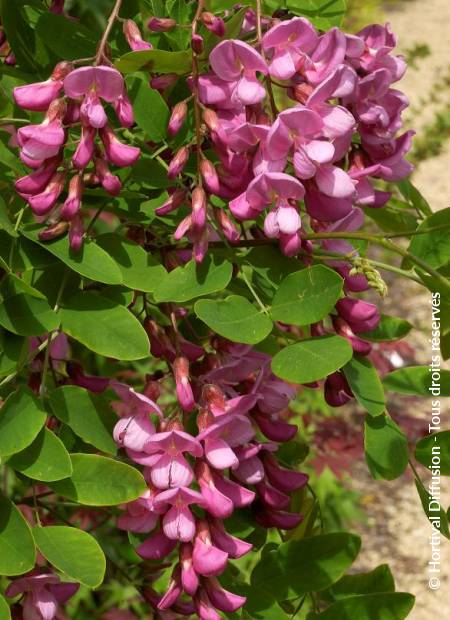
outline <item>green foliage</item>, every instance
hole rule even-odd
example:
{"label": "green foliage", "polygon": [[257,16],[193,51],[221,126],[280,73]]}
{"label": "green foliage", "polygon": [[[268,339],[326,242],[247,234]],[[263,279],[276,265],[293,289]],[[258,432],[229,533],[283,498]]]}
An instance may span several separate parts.
{"label": "green foliage", "polygon": [[395,422],[386,415],[380,415],[376,417],[368,415],[365,422],[365,448],[367,464],[374,479],[383,479],[392,480],[402,475],[406,468],[408,463],[408,443],[407,438]]}
{"label": "green foliage", "polygon": [[293,325],[307,325],[321,320],[332,311],[342,292],[343,280],[336,272],[322,265],[316,265],[288,275],[280,284],[272,303],[271,315],[274,320]]}
{"label": "green foliage", "polygon": [[416,444],[415,451],[415,458],[426,467],[432,467],[434,463],[438,463],[441,475],[450,475],[450,430],[444,431],[427,436],[422,439]]}
{"label": "green foliage", "polygon": [[29,389],[23,387],[12,393],[8,397],[0,410],[0,456],[3,457],[12,455],[22,451],[30,445],[37,436],[46,421],[46,414],[37,398]]}
{"label": "green foliage", "polygon": [[272,321],[260,308],[259,310],[244,297],[236,295],[232,295],[222,300],[201,300],[197,301],[194,308],[197,316],[215,332],[234,342],[239,342],[249,344],[255,344],[265,339],[272,330]]}
{"label": "green foliage", "polygon": [[344,367],[343,370],[352,391],[356,399],[363,408],[372,416],[377,416],[383,413],[386,407],[383,386],[377,372],[369,360],[365,357],[355,355]]}
{"label": "green foliage", "polygon": [[8,462],[9,466],[32,479],[42,481],[54,481],[69,477],[72,473],[72,464],[68,453],[60,439],[50,430],[44,427],[30,445],[22,451],[14,455]]}
{"label": "green foliage", "polygon": [[29,571],[34,567],[36,555],[35,545],[29,525],[17,507],[8,499],[0,494],[0,575],[20,575]]}
{"label": "green foliage", "polygon": [[[306,339],[284,348],[274,356],[272,363],[272,370],[279,377],[285,380],[296,383],[310,383],[324,378],[333,372],[341,368],[352,358],[353,352],[351,347],[347,340],[339,336],[334,335],[310,339]],[[308,360],[307,365],[304,360]]]}
{"label": "green foliage", "polygon": [[310,620],[352,620],[356,618],[359,620],[402,620],[407,617],[414,604],[414,597],[410,594],[399,592],[381,593],[353,596],[346,598],[335,603],[321,613],[312,615]]}
{"label": "green foliage", "polygon": [[411,323],[403,319],[396,317],[385,315],[381,315],[381,321],[375,329],[368,332],[363,332],[361,335],[363,339],[372,342],[383,342],[394,341],[403,338],[411,331],[412,327]]}
{"label": "green foliage", "polygon": [[384,377],[383,382],[386,389],[397,393],[424,396],[433,396],[433,391],[435,395],[450,396],[450,371],[442,369],[439,373],[440,377],[438,382],[434,381],[435,388],[433,389],[433,378],[429,366],[413,366],[411,367],[401,368],[393,371]]}
{"label": "green foliage", "polygon": [[106,560],[101,548],[95,539],[88,533],[72,527],[62,526],[47,526],[45,527],[35,527],[33,533],[38,549],[52,565],[63,572],[70,578],[92,588],[96,588],[102,583],[106,567]]}
{"label": "green foliage", "polygon": [[147,488],[142,474],[135,468],[107,457],[90,454],[78,453],[71,456],[73,471],[71,476],[58,482],[54,482],[50,485],[58,494],[83,504],[91,506],[109,506],[116,505],[131,501],[139,497]]}

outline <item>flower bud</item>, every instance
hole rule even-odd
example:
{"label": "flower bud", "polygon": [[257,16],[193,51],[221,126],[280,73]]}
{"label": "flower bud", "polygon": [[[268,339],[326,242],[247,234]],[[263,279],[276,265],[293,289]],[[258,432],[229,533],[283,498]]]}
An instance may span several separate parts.
{"label": "flower bud", "polygon": [[71,178],[69,185],[68,195],[61,209],[61,218],[64,220],[69,221],[73,219],[80,209],[83,190],[83,183],[81,174],[77,174]]}
{"label": "flower bud", "polygon": [[185,201],[186,197],[186,191],[181,189],[177,188],[161,206],[155,209],[156,215],[161,216],[165,215],[177,209]]}
{"label": "flower bud", "polygon": [[357,299],[346,297],[337,302],[336,307],[339,314],[350,326],[353,332],[358,333],[366,331],[370,331],[376,328],[380,320],[380,315],[377,308],[374,304]]}
{"label": "flower bud", "polygon": [[4,61],[6,65],[11,66],[15,66],[16,64],[16,57],[14,53],[12,52],[11,52],[6,56]]}
{"label": "flower bud", "polygon": [[96,132],[94,128],[87,126],[82,126],[81,138],[76,150],[72,158],[72,163],[77,169],[82,170],[89,164],[94,154],[94,141]]}
{"label": "flower bud", "polygon": [[108,125],[107,125],[100,130],[100,136],[105,148],[105,150],[108,160],[118,167],[124,167],[131,166],[136,162],[140,155],[140,148],[124,144],[118,140],[113,131]]}
{"label": "flower bud", "polygon": [[114,103],[114,108],[119,121],[122,127],[131,128],[134,124],[134,114],[132,105],[130,100],[125,90],[123,92]]}
{"label": "flower bud", "polygon": [[64,188],[66,177],[66,172],[57,172],[53,176],[43,192],[40,193],[33,196],[29,196],[27,200],[34,213],[37,215],[44,215],[52,209]]}
{"label": "flower bud", "polygon": [[196,33],[192,36],[191,41],[191,47],[195,54],[201,54],[204,50],[204,41],[202,36]]}
{"label": "flower bud", "polygon": [[169,18],[165,18],[151,17],[147,23],[147,27],[154,32],[166,32],[172,30],[177,24],[176,20]]}
{"label": "flower bud", "polygon": [[52,74],[49,78],[55,81],[62,80],[72,71],[73,71],[74,67],[73,63],[69,61],[62,61],[57,64],[53,70]]}
{"label": "flower bud", "polygon": [[185,101],[181,101],[175,105],[172,111],[168,125],[168,135],[172,136],[176,135],[183,125],[185,121],[187,114],[188,109]]}
{"label": "flower bud", "polygon": [[203,231],[206,225],[207,208],[207,204],[206,195],[203,189],[197,186],[192,193],[192,211],[191,216],[192,230],[199,232]]}
{"label": "flower bud", "polygon": [[66,233],[69,225],[68,222],[60,221],[44,229],[39,232],[38,237],[41,241],[49,241],[56,238],[60,237]]}
{"label": "flower bud", "polygon": [[333,407],[339,407],[350,401],[352,397],[352,392],[344,375],[340,372],[335,372],[328,376],[324,384],[324,396],[327,403]]}
{"label": "flower bud", "polygon": [[82,218],[78,215],[70,222],[69,235],[69,241],[70,247],[74,252],[78,252],[81,248],[83,243],[84,229]]}
{"label": "flower bud", "polygon": [[129,46],[132,51],[139,51],[148,49],[152,49],[152,45],[148,42],[144,41],[138,26],[132,19],[126,19],[123,24],[123,32]]}
{"label": "flower bud", "polygon": [[173,361],[173,368],[176,385],[176,392],[179,403],[184,411],[189,412],[193,410],[195,406],[195,402],[191,386],[189,380],[189,362],[187,358],[179,356]]}
{"label": "flower bud", "polygon": [[16,180],[15,185],[16,191],[23,197],[30,195],[35,195],[43,191],[48,184],[61,161],[60,157],[53,157],[53,158],[46,160],[44,165],[35,171],[27,175]]}
{"label": "flower bud", "polygon": [[188,215],[179,223],[173,235],[175,240],[180,240],[188,231],[191,227],[192,221],[191,215]]}
{"label": "flower bud", "polygon": [[220,185],[218,176],[215,168],[211,161],[207,159],[202,159],[200,166],[200,171],[205,187],[209,193],[214,194],[218,194],[220,191]]}
{"label": "flower bud", "polygon": [[51,4],[48,9],[49,11],[55,14],[62,14],[64,10],[64,8],[65,0],[52,0]]}
{"label": "flower bud", "polygon": [[107,192],[113,196],[118,196],[122,188],[122,184],[118,176],[114,175],[110,172],[109,168],[105,160],[101,158],[95,158],[94,160],[95,170],[98,177],[102,186]]}
{"label": "flower bud", "polygon": [[188,147],[184,146],[177,151],[175,155],[169,163],[169,167],[167,175],[169,179],[173,179],[179,175],[183,170],[188,160],[189,156],[189,151]]}
{"label": "flower bud", "polygon": [[214,33],[217,37],[223,37],[225,33],[225,24],[222,18],[218,17],[213,14],[209,12],[203,12],[201,15],[201,20],[207,29]]}
{"label": "flower bud", "polygon": [[150,81],[149,85],[152,88],[159,91],[163,91],[176,83],[178,79],[178,75],[171,73],[173,74],[167,74],[153,77]]}

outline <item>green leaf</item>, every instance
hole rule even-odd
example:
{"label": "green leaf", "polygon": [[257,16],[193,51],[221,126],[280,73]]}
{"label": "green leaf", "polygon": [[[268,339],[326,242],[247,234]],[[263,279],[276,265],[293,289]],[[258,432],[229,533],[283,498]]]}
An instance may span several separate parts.
{"label": "green leaf", "polygon": [[12,224],[8,214],[8,209],[4,200],[0,195],[0,229],[4,230],[9,236],[17,237],[18,235]]}
{"label": "green leaf", "polygon": [[188,262],[185,266],[178,267],[164,276],[160,283],[156,288],[154,292],[154,298],[157,303],[173,301],[172,302],[182,303],[190,300],[199,297],[223,290],[227,286],[231,279],[232,273],[232,264],[228,261],[223,261],[216,256],[208,255],[202,263],[198,265],[192,260]]}
{"label": "green leaf", "polygon": [[395,592],[395,584],[393,576],[387,563],[379,566],[367,573],[360,573],[349,575],[345,575],[336,583],[330,588],[329,592],[333,597],[337,599],[357,594],[366,594],[382,592]]}
{"label": "green leaf", "polygon": [[70,457],[61,440],[50,430],[44,427],[40,432],[31,445],[26,448],[9,459],[8,465],[30,478],[35,480],[44,481],[54,481],[69,477],[72,473],[72,467]]}
{"label": "green leaf", "polygon": [[308,325],[324,318],[333,309],[341,294],[343,285],[343,280],[336,272],[329,268],[321,265],[316,265],[288,275],[281,283],[273,300],[271,314],[273,319],[291,325]]}
{"label": "green leaf", "polygon": [[147,80],[135,77],[129,82],[128,93],[132,102],[136,122],[139,128],[145,132],[147,138],[155,142],[160,142],[167,138],[167,127],[170,115],[168,107],[166,103],[158,91],[150,88]]}
{"label": "green leaf", "polygon": [[416,231],[424,231],[436,227],[440,229],[427,233],[417,234],[413,236],[408,249],[410,253],[425,261],[432,267],[436,269],[445,265],[450,261],[450,245],[449,241],[450,227],[450,207],[433,214],[426,218],[418,227]]}
{"label": "green leaf", "polygon": [[302,340],[295,344],[287,346],[274,356],[272,363],[272,370],[279,378],[295,383],[309,383],[323,378],[341,368],[352,358],[353,352],[352,347],[345,338],[336,335],[332,335]]}
{"label": "green leaf", "polygon": [[392,480],[402,475],[408,464],[408,441],[405,435],[394,421],[386,415],[382,415],[375,417],[368,415],[365,422],[365,447],[367,463],[372,477],[376,479],[380,479]]}
{"label": "green leaf", "polygon": [[400,592],[383,593],[369,594],[349,597],[336,602],[321,613],[312,615],[310,620],[401,620],[407,617],[414,605],[415,598],[411,594]]}
{"label": "green leaf", "polygon": [[50,396],[50,405],[55,416],[74,431],[83,441],[92,445],[106,453],[115,454],[117,450],[112,434],[117,418],[106,400],[78,386],[62,386],[53,391]]}
{"label": "green leaf", "polygon": [[133,73],[142,70],[154,73],[173,73],[180,75],[189,73],[192,69],[192,56],[190,51],[168,51],[156,49],[148,50],[129,52],[116,61],[115,66],[122,74]]}
{"label": "green leaf", "polygon": [[417,226],[417,217],[407,209],[408,205],[405,203],[401,203],[405,208],[396,208],[392,205],[393,201],[391,199],[391,206],[388,205],[383,207],[383,209],[375,209],[368,207],[364,209],[364,213],[374,221],[383,231],[401,233],[412,230],[415,230]]}
{"label": "green leaf", "polygon": [[46,413],[38,400],[31,390],[25,387],[21,388],[8,396],[0,410],[0,457],[4,457],[12,455],[22,451],[31,444],[38,434],[46,421]]}
{"label": "green leaf", "polygon": [[106,566],[106,562],[104,554],[100,546],[93,536],[86,532],[73,527],[63,526],[48,526],[46,527],[34,527],[33,532],[36,543],[40,551],[53,566],[64,573],[70,578],[91,588],[96,588],[103,582]]}
{"label": "green leaf", "polygon": [[0,5],[0,12],[2,25],[6,33],[8,42],[14,53],[21,69],[27,71],[35,72],[37,68],[35,57],[35,43],[33,30],[25,18],[23,11],[24,0],[17,0],[13,3],[9,0],[1,0]]}
{"label": "green leaf", "polygon": [[153,292],[160,281],[164,276],[166,272],[163,266],[139,245],[128,239],[112,233],[107,233],[97,237],[97,244],[107,252],[109,256],[113,258],[121,271],[124,285],[133,290],[137,290],[145,292]]}
{"label": "green leaf", "polygon": [[11,620],[11,616],[10,609],[7,603],[4,598],[0,595],[0,620]]}
{"label": "green leaf", "polygon": [[412,325],[406,320],[396,317],[385,315],[381,315],[381,320],[377,327],[373,330],[361,333],[360,336],[365,340],[373,342],[377,342],[394,341],[402,338],[408,334],[412,328]]}
{"label": "green leaf", "polygon": [[36,25],[35,31],[47,47],[59,58],[63,58],[66,60],[72,60],[94,56],[96,52],[97,42],[94,34],[78,21],[69,20],[65,15],[60,15],[49,12],[44,12],[40,17]]}
{"label": "green leaf", "polygon": [[345,0],[287,0],[286,4],[288,9],[293,13],[297,15],[306,16],[318,29],[326,30],[334,26],[339,26],[342,22],[343,17],[345,14],[347,7]]}
{"label": "green leaf", "polygon": [[16,370],[17,366],[23,355],[24,349],[25,339],[16,335],[10,333],[5,331],[0,334],[0,377],[6,376]]}
{"label": "green leaf", "polygon": [[386,406],[383,386],[376,370],[370,361],[365,357],[355,355],[343,368],[344,373],[356,399],[363,408],[372,416],[377,416],[384,412]]}
{"label": "green leaf", "polygon": [[430,206],[426,200],[416,187],[412,184],[410,180],[406,178],[398,182],[397,181],[397,186],[405,199],[415,208],[420,212],[426,216],[431,215],[432,211]]}
{"label": "green leaf", "polygon": [[432,526],[448,539],[450,539],[449,523],[447,514],[440,504],[438,497],[431,495],[425,488],[421,480],[416,477],[415,479],[415,483],[423,509]]}
{"label": "green leaf", "polygon": [[13,289],[19,293],[24,293],[32,297],[46,300],[45,295],[40,291],[32,286],[25,280],[10,272],[7,277],[8,284],[13,287]]}
{"label": "green leaf", "polygon": [[68,236],[43,243],[39,241],[38,234],[42,227],[34,225],[25,228],[21,231],[24,236],[36,243],[65,263],[69,268],[85,277],[101,283],[117,285],[122,283],[122,276],[119,268],[114,261],[105,251],[92,241],[86,240],[82,248],[77,254],[70,250]]}
{"label": "green leaf", "polygon": [[429,435],[423,438],[416,444],[415,453],[415,458],[426,467],[432,467],[436,464],[440,470],[440,474],[450,476],[450,430],[446,430],[441,432]]}
{"label": "green leaf", "polygon": [[361,543],[359,537],[345,532],[337,532],[284,543],[273,548],[269,551],[263,551],[262,558],[253,571],[251,577],[252,587],[271,595],[272,599],[280,601],[296,596],[300,596],[310,592],[316,592],[329,587],[339,579],[353,562],[358,554]]}
{"label": "green leaf", "polygon": [[135,500],[146,490],[147,486],[141,473],[135,468],[107,457],[90,454],[77,453],[71,455],[73,470],[71,477],[57,482],[53,482],[49,485],[60,495],[83,504],[93,506],[108,506],[117,505]]}
{"label": "green leaf", "polygon": [[434,376],[434,386],[432,374],[429,366],[410,366],[412,367],[401,368],[393,371],[386,375],[383,380],[384,387],[390,391],[405,394],[424,396],[450,396],[450,371],[442,369],[440,369],[439,376]]}
{"label": "green leaf", "polygon": [[134,360],[149,357],[149,343],[147,334],[138,319],[126,308],[105,297],[92,292],[80,292],[75,296],[71,298],[60,311],[62,327],[63,331],[80,342],[94,352],[104,356],[122,360]]}
{"label": "green leaf", "polygon": [[41,335],[56,329],[59,325],[59,319],[46,300],[40,299],[21,293],[7,298],[0,305],[0,324],[6,329],[18,335],[31,336],[36,336]]}
{"label": "green leaf", "polygon": [[232,295],[223,300],[200,300],[195,303],[194,310],[199,319],[220,335],[234,342],[250,344],[255,344],[265,339],[272,330],[273,324],[269,317],[243,297],[236,295]]}
{"label": "green leaf", "polygon": [[35,564],[36,552],[33,538],[27,522],[16,506],[8,499],[0,494],[0,575],[9,575],[11,576],[20,575],[27,572],[33,568]]}

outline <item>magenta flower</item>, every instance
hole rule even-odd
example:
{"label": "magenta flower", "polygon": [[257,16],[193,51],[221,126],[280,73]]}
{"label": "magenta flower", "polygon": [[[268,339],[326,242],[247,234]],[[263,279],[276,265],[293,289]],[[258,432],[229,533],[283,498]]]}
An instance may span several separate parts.
{"label": "magenta flower", "polygon": [[34,213],[37,215],[44,215],[50,211],[56,203],[65,186],[66,174],[63,170],[62,172],[56,172],[43,192],[28,197],[27,200]]}
{"label": "magenta flower", "polygon": [[232,448],[238,446],[251,440],[255,434],[249,419],[242,415],[225,415],[218,418],[209,426],[198,435],[198,440],[204,442],[205,457],[212,466],[217,469],[224,469],[238,464],[238,460]]}
{"label": "magenta flower", "polygon": [[197,520],[197,531],[194,543],[192,557],[193,567],[196,573],[208,577],[221,574],[226,568],[228,560],[228,554],[213,544],[208,524],[205,520]]}
{"label": "magenta flower", "polygon": [[190,465],[183,455],[183,453],[187,452],[198,458],[202,456],[203,450],[200,443],[190,435],[182,430],[174,429],[167,431],[154,434],[145,444],[144,451],[155,456],[155,460],[150,469],[149,476],[153,484],[159,489],[167,489],[173,487],[186,487],[190,485],[194,477],[193,471]]}
{"label": "magenta flower", "polygon": [[152,49],[152,45],[144,40],[143,39],[139,28],[135,22],[130,19],[126,19],[123,24],[123,32],[129,46],[132,51],[140,51],[145,50]]}
{"label": "magenta flower", "polygon": [[17,87],[13,88],[13,95],[16,102],[21,108],[33,111],[46,111],[50,105],[52,101],[58,97],[63,85],[63,78],[72,71],[73,65],[68,62],[62,62],[57,64],[49,79],[45,81]]}
{"label": "magenta flower", "polygon": [[204,506],[204,502],[201,494],[186,487],[179,487],[169,489],[158,494],[154,501],[154,506],[156,510],[162,509],[171,506],[162,518],[162,526],[165,536],[172,540],[179,540],[183,542],[188,542],[192,540],[195,534],[195,519],[188,506],[195,503],[200,506]]}
{"label": "magenta flower", "polygon": [[68,195],[61,209],[61,218],[67,221],[69,221],[73,219],[80,209],[83,191],[83,181],[80,174],[76,174],[71,179],[69,183]]}
{"label": "magenta flower", "polygon": [[21,156],[25,163],[31,162],[31,167],[37,168],[41,166],[44,160],[54,157],[58,154],[65,141],[65,133],[60,118],[56,118],[52,120],[47,119],[42,123],[38,125],[30,125],[20,128],[17,133],[18,142],[21,149]]}
{"label": "magenta flower", "polygon": [[306,67],[311,64],[307,55],[317,46],[318,36],[314,28],[309,21],[304,18],[296,17],[289,20],[280,22],[265,33],[262,42],[262,47],[267,53],[273,50],[269,68],[270,74],[277,79],[285,80],[290,78]]}
{"label": "magenta flower", "polygon": [[119,167],[124,167],[131,166],[136,162],[140,155],[140,148],[124,144],[118,140],[113,131],[107,124],[100,131],[100,136],[103,143],[108,160],[115,165]]}
{"label": "magenta flower", "polygon": [[252,181],[245,192],[230,202],[229,206],[231,211],[236,218],[241,220],[257,218],[261,211],[267,206],[275,202],[277,206],[281,200],[301,200],[304,195],[304,187],[298,180],[291,176],[284,173],[272,172],[267,172],[259,175]]}
{"label": "magenta flower", "polygon": [[64,90],[67,96],[73,99],[83,98],[81,109],[81,115],[91,127],[100,128],[105,126],[107,122],[107,118],[100,99],[110,102],[114,102],[122,95],[124,88],[123,78],[119,72],[111,67],[101,66],[89,66],[79,68],[71,72],[64,80]]}
{"label": "magenta flower", "polygon": [[225,528],[221,520],[210,517],[208,519],[209,529],[211,534],[211,538],[215,546],[226,552],[231,558],[237,558],[241,557],[247,553],[252,549],[253,545],[245,541],[239,539],[226,532]]}
{"label": "magenta flower", "polygon": [[158,522],[159,514],[155,512],[153,505],[156,493],[149,488],[140,498],[126,505],[126,513],[120,515],[117,522],[117,526],[121,529],[132,532],[141,533],[151,532]]}
{"label": "magenta flower", "polygon": [[216,609],[229,613],[236,611],[244,605],[246,601],[246,597],[241,596],[228,591],[221,587],[221,586],[217,579],[213,578],[204,580],[204,585],[210,601]]}
{"label": "magenta flower", "polygon": [[250,105],[260,102],[265,96],[265,90],[259,81],[256,76],[256,71],[266,75],[268,71],[267,65],[261,55],[249,45],[244,42],[236,40],[227,40],[222,42],[212,50],[209,58],[211,66],[216,75],[219,79],[233,84],[233,91],[232,98],[237,101],[245,105]]}
{"label": "magenta flower", "polygon": [[94,155],[95,145],[95,138],[96,130],[89,126],[82,126],[81,133],[81,137],[76,150],[72,158],[72,163],[77,169],[82,170],[87,167]]}
{"label": "magenta flower", "polygon": [[168,538],[162,530],[154,533],[139,546],[136,550],[141,557],[152,560],[159,560],[163,559],[169,555],[177,545],[177,540]]}
{"label": "magenta flower", "polygon": [[380,315],[378,309],[374,304],[358,299],[347,297],[343,298],[336,303],[336,308],[339,314],[350,326],[353,332],[357,333],[374,330],[380,322]]}
{"label": "magenta flower", "polygon": [[56,617],[58,610],[58,605],[63,604],[77,592],[80,584],[71,582],[61,583],[58,576],[51,574],[36,574],[25,577],[22,577],[13,581],[6,590],[7,597],[15,597],[21,594],[25,594],[23,606],[23,617],[28,620],[52,620]]}
{"label": "magenta flower", "polygon": [[346,50],[346,42],[345,35],[337,28],[333,28],[320,37],[317,46],[311,55],[312,67],[306,67],[304,74],[309,83],[316,85],[322,81],[339,65],[344,62]]}
{"label": "magenta flower", "polygon": [[46,160],[43,165],[34,172],[27,175],[16,180],[15,187],[18,193],[25,198],[29,195],[34,195],[43,191],[50,181],[62,159],[58,156],[53,158]]}
{"label": "magenta flower", "polygon": [[117,404],[115,408],[119,411],[121,418],[114,428],[114,438],[117,443],[133,453],[143,452],[147,441],[155,432],[155,427],[149,416],[155,414],[162,417],[162,413],[158,406],[152,400],[141,394],[137,393],[127,385],[116,382],[111,382],[111,386],[119,397],[122,402]]}
{"label": "magenta flower", "polygon": [[364,50],[357,62],[364,70],[370,72],[380,68],[387,68],[391,74],[393,82],[399,80],[403,75],[406,69],[406,64],[404,60],[401,56],[393,56],[389,54],[395,47],[397,43],[396,37],[392,32],[388,23],[384,26],[378,24],[374,24],[364,28],[356,35],[364,42]]}

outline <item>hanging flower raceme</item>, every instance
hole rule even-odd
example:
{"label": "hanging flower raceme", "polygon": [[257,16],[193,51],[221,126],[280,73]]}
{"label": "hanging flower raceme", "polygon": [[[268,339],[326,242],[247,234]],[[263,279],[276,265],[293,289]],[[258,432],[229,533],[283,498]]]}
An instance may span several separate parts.
{"label": "hanging flower raceme", "polygon": [[[236,610],[244,604],[245,598],[225,591],[216,578],[225,570],[229,559],[238,558],[251,551],[252,545],[227,533],[222,520],[241,508],[254,506],[256,520],[266,527],[295,528],[301,520],[301,515],[289,511],[291,493],[307,484],[307,476],[280,466],[276,460],[277,443],[289,440],[298,428],[283,421],[280,416],[296,392],[288,384],[274,377],[270,371],[270,357],[250,349],[219,341],[213,370],[203,373],[201,363],[189,367],[187,358],[177,357],[172,362],[177,396],[181,407],[197,417],[196,433],[187,431],[181,415],[170,418],[152,401],[122,384],[111,384],[121,400],[116,407],[122,417],[114,431],[114,437],[120,446],[125,447],[130,458],[143,467],[148,489],[139,499],[127,505],[118,522],[119,528],[138,533],[149,533],[148,538],[137,547],[137,553],[146,559],[175,561],[170,583],[165,594],[151,599],[158,610],[177,610],[183,595],[191,596],[195,610],[209,609],[209,613]],[[159,347],[159,356],[172,360],[171,347]],[[271,440],[267,442],[257,439],[257,429]],[[159,331],[158,340],[164,339]],[[199,357],[197,350],[194,359]]]}
{"label": "hanging flower raceme", "polygon": [[[116,69],[105,65],[75,68],[70,62],[58,63],[48,81],[15,88],[14,95],[17,104],[26,109],[34,111],[46,111],[43,122],[38,125],[28,125],[19,129],[17,136],[21,159],[36,171],[16,181],[16,189],[29,204],[35,215],[51,217],[51,225],[40,233],[42,240],[49,239],[65,232],[67,227],[57,225],[60,220],[69,223],[69,238],[72,249],[76,250],[81,247],[84,231],[81,209],[84,186],[83,177],[91,163],[94,180],[113,196],[117,196],[121,190],[121,180],[110,171],[108,163],[118,167],[133,166],[140,154],[140,149],[120,142],[109,124],[104,105],[105,101],[113,106],[120,124],[124,127],[131,127],[134,123],[132,107],[127,95],[123,78]],[[65,161],[69,135],[75,141],[78,123],[81,127],[81,135],[70,162]],[[62,205],[57,203],[65,189],[67,180],[69,180],[67,197]],[[96,142],[97,134],[101,143]]]}
{"label": "hanging flower raceme", "polygon": [[46,574],[32,574],[28,576],[18,578],[9,585],[6,591],[6,595],[12,598],[23,594],[23,618],[31,620],[43,619],[48,620],[52,620],[57,617],[59,605],[66,603],[79,590],[79,584],[70,582],[65,583],[61,582],[58,576],[50,573]]}

